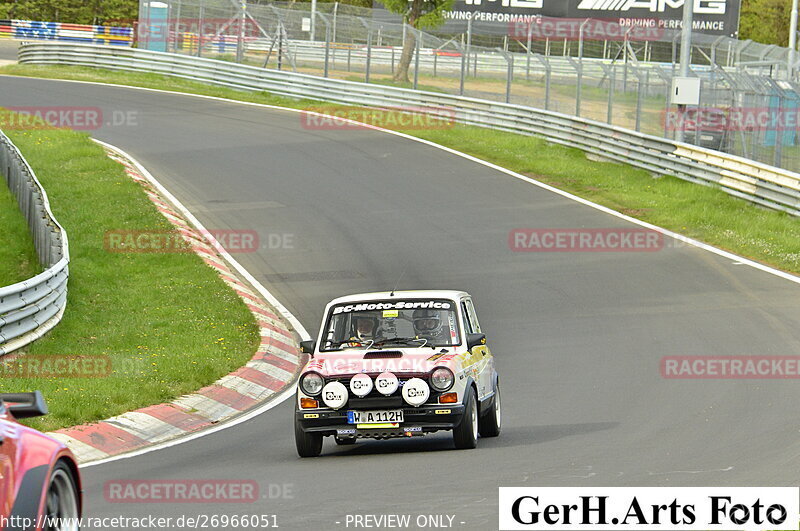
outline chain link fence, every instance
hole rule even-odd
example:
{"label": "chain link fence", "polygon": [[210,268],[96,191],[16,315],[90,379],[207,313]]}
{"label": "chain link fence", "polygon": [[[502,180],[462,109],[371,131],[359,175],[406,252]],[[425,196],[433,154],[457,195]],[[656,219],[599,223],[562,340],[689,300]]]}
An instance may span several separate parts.
{"label": "chain link fence", "polygon": [[[232,61],[263,67],[363,82],[405,86],[411,88],[528,105],[587,118],[673,139],[682,131],[684,141],[800,172],[798,142],[800,87],[788,72],[788,49],[698,33],[693,36],[692,75],[701,79],[700,105],[679,110],[670,103],[673,78],[678,75],[677,61],[680,51],[680,30],[621,25],[619,19],[551,19],[536,17],[501,20],[448,20],[440,27],[421,31],[404,24],[400,16],[383,10],[362,8],[336,3],[319,3],[313,14],[309,3],[241,2],[234,0],[166,0],[162,3],[141,0],[137,47]],[[411,35],[414,48],[407,81],[393,81],[401,60],[403,46]]]}

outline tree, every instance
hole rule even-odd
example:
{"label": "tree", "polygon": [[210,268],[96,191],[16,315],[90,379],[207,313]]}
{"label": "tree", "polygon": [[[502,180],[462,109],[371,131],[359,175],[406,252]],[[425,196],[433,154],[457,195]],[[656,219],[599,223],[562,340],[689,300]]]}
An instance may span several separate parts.
{"label": "tree", "polygon": [[792,0],[743,0],[739,35],[742,40],[748,39],[765,44],[775,44],[783,46],[788,46]]}
{"label": "tree", "polygon": [[[455,0],[384,0],[384,4],[389,11],[403,15],[404,22],[415,29],[441,26],[444,21],[444,12],[451,9]],[[407,31],[405,37],[403,48],[397,69],[395,71],[394,82],[409,82],[408,72],[416,45],[416,36],[414,31]]]}
{"label": "tree", "polygon": [[106,21],[128,21],[128,26],[136,20],[138,12],[138,0],[0,0],[0,18],[9,18],[27,20],[89,24],[102,24]]}

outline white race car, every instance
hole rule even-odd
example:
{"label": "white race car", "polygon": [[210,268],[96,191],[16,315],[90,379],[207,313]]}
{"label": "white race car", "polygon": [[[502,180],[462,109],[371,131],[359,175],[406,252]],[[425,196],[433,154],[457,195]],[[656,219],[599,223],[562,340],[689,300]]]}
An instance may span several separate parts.
{"label": "white race car", "polygon": [[452,430],[456,448],[475,448],[478,437],[496,437],[501,430],[501,405],[498,375],[469,294],[457,291],[408,291],[363,294],[337,298],[327,305],[318,340],[301,343],[303,351],[311,355],[299,378],[295,416],[296,449],[302,458],[320,455],[324,436],[334,436],[337,444],[351,444],[360,438],[383,439],[418,436],[441,430]]}

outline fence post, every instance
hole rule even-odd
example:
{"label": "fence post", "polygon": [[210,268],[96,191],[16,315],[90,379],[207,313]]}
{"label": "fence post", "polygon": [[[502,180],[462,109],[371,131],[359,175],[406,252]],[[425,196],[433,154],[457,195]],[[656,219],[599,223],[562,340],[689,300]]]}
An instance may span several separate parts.
{"label": "fence post", "polygon": [[175,35],[173,47],[173,51],[178,54],[178,47],[180,31],[181,2],[181,0],[177,0],[177,8],[174,23],[174,31]]}
{"label": "fence post", "polygon": [[324,76],[326,79],[329,75],[329,64],[330,52],[331,30],[330,25],[327,20],[323,19],[326,25],[325,32],[325,37],[326,41],[325,43],[324,66]]}
{"label": "fence post", "polygon": [[641,129],[642,97],[643,89],[646,90],[649,83],[649,71],[645,71],[644,75],[645,79],[643,88],[641,73],[637,71],[636,73],[637,81],[637,101],[636,114],[635,129],[638,133]]}
{"label": "fence post", "polygon": [[309,41],[314,43],[316,40],[316,20],[317,4],[317,0],[311,0],[310,22]]}
{"label": "fence post", "polygon": [[[339,2],[338,1],[334,3],[333,16],[333,23],[332,34],[330,39],[327,40],[331,41],[336,42],[337,38],[337,19]],[[336,49],[334,48],[332,56],[332,60],[335,69],[336,53]]]}
{"label": "fence post", "polygon": [[[777,167],[782,167],[782,149],[784,137],[784,131],[782,127],[776,125],[775,138],[775,145],[773,165]],[[777,116],[778,118],[777,123],[782,123],[783,103],[784,99],[782,94],[778,94],[777,97],[778,104],[777,111]]]}
{"label": "fence post", "polygon": [[202,3],[199,8],[198,41],[198,47],[196,53],[196,57],[202,57],[202,51],[204,32],[203,33],[204,19],[204,13],[205,7]]}
{"label": "fence post", "polygon": [[581,24],[579,28],[578,70],[577,75],[576,109],[576,116],[580,117],[581,102],[582,94],[583,63],[584,39],[584,29],[586,25],[591,19],[586,19]]}
{"label": "fence post", "polygon": [[423,34],[421,31],[412,30],[416,38],[415,57],[415,68],[413,85],[413,89],[417,91],[418,85],[420,57],[422,48]]}
{"label": "fence post", "polygon": [[633,27],[625,32],[623,44],[624,61],[623,84],[623,88],[622,86],[623,93],[627,93],[628,69],[629,52],[628,43],[628,39],[630,31]]}
{"label": "fence post", "polygon": [[511,92],[514,74],[514,55],[509,53],[508,66],[507,82],[506,93],[506,103],[510,103]]}
{"label": "fence post", "polygon": [[367,43],[366,71],[365,74],[365,83],[369,83],[370,81],[371,53],[372,55],[372,39],[373,31],[371,26],[368,28]]}
{"label": "fence post", "polygon": [[505,51],[501,48],[495,48],[503,57],[507,63],[507,78],[506,82],[505,103],[510,103],[511,88],[513,80],[513,55]]}
{"label": "fence post", "polygon": [[615,77],[616,67],[613,63],[609,68],[609,73],[608,77],[609,81],[609,89],[607,108],[607,122],[609,125],[613,125],[613,105],[614,99],[615,81]]}
{"label": "fence post", "polygon": [[529,21],[527,31],[527,39],[526,62],[526,80],[530,81],[530,57],[531,53],[532,33],[532,23],[533,22]]}
{"label": "fence post", "polygon": [[246,19],[246,9],[247,5],[246,0],[241,0],[240,5],[240,11],[239,15],[240,21],[240,26],[237,39],[237,43],[236,62],[240,64],[243,60],[244,54],[244,30]]}
{"label": "fence post", "polygon": [[551,85],[551,73],[552,69],[548,59],[546,59],[546,69],[545,92],[545,110],[549,110],[550,97]]}
{"label": "fence post", "polygon": [[460,83],[459,95],[463,96],[464,94],[465,78],[467,65],[466,67],[467,56],[466,49],[463,45],[459,49],[461,53]]}
{"label": "fence post", "polygon": [[466,68],[466,73],[469,74],[471,55],[471,51],[472,29],[472,17],[470,16],[467,23],[467,38],[466,47],[465,51],[467,59]]}
{"label": "fence post", "polygon": [[549,60],[546,56],[542,56],[539,54],[534,54],[533,57],[539,61],[543,66],[545,70],[545,94],[544,109],[549,110],[550,91],[551,77],[551,68]]}
{"label": "fence post", "polygon": [[283,39],[284,31],[283,25],[281,21],[279,21],[278,28],[278,42],[277,65],[279,71],[283,70],[282,69],[283,51]]}

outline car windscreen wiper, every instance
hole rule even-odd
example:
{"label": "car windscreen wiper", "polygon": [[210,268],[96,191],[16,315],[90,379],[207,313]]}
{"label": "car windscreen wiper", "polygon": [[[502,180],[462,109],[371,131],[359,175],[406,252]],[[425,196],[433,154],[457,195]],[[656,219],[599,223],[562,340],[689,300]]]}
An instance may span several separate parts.
{"label": "car windscreen wiper", "polygon": [[[362,340],[354,338],[351,338],[346,340],[335,342],[329,342],[326,346],[327,349],[339,349],[342,345],[347,344],[351,344],[347,347],[358,348],[371,348],[375,341],[371,339],[367,340]],[[359,344],[356,346],[352,344]]]}
{"label": "car windscreen wiper", "polygon": [[[373,346],[378,347],[388,344],[405,343],[422,342],[422,345],[419,347],[424,347],[428,343],[428,339],[422,338],[415,338],[395,337],[391,338],[385,339],[375,342]],[[432,344],[430,348],[435,348]]]}

